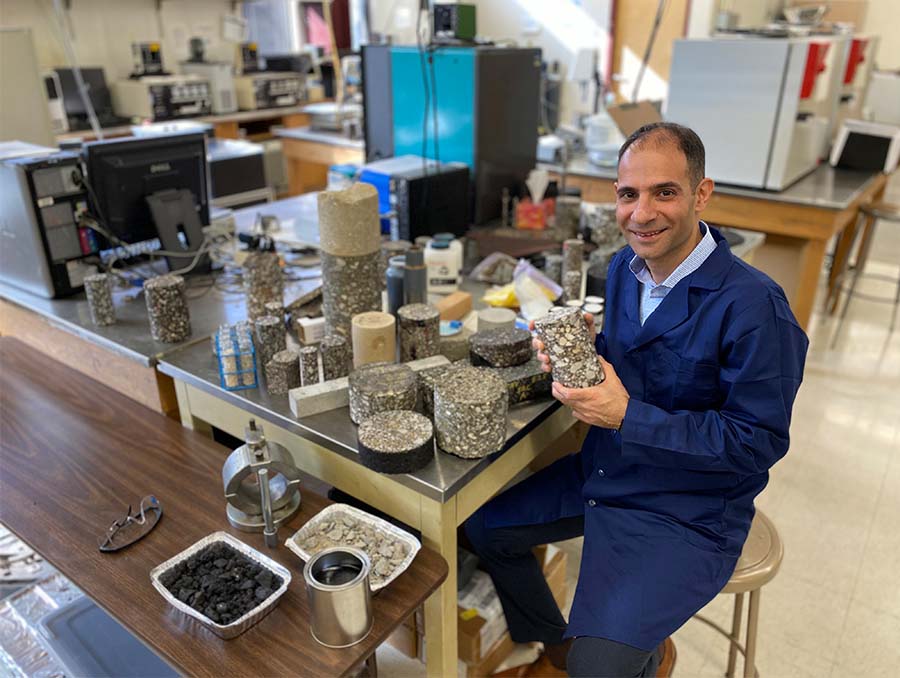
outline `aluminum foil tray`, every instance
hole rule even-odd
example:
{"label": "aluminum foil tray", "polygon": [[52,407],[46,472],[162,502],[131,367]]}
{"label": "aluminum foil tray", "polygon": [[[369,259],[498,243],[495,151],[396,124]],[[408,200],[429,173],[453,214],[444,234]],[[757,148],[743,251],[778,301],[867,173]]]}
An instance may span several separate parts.
{"label": "aluminum foil tray", "polygon": [[[375,593],[388,585],[409,567],[421,547],[421,543],[414,536],[390,523],[377,517],[346,504],[339,503],[330,505],[318,513],[306,523],[295,533],[285,541],[285,546],[306,562],[314,553],[307,552],[300,544],[314,532],[322,522],[335,520],[343,516],[349,517],[361,523],[366,524],[376,531],[389,536],[406,544],[409,548],[408,554],[394,570],[379,584],[371,584],[371,590]],[[366,547],[357,547],[365,551],[369,558],[373,559],[373,555]],[[347,547],[353,544],[342,544]]]}
{"label": "aluminum foil tray", "polygon": [[[273,609],[281,596],[285,593],[291,580],[291,574],[288,569],[225,532],[219,531],[205,537],[183,551],[150,570],[151,582],[168,603],[185,614],[196,619],[223,639],[231,639],[243,633],[259,621]],[[245,556],[282,578],[282,584],[263,602],[236,620],[226,625],[216,623],[198,611],[183,603],[170,593],[160,581],[161,576],[170,569],[210,545],[219,542],[223,542]]]}

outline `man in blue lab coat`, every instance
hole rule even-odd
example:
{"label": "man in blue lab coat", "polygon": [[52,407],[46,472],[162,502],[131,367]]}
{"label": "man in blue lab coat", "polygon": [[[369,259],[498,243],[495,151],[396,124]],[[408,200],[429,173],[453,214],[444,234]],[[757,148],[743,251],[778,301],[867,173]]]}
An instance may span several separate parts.
{"label": "man in blue lab coat", "polygon": [[[801,381],[808,342],[779,286],[765,275],[734,257],[722,236],[697,218],[713,194],[713,182],[704,176],[705,149],[693,130],[662,122],[636,130],[620,149],[617,186],[617,222],[629,244],[609,263],[605,327],[595,343],[607,377],[599,386],[579,390],[553,383],[553,395],[591,428],[580,453],[560,460],[490,501],[466,522],[466,532],[496,586],[514,641],[543,641],[546,655],[540,660],[575,676],[651,676],[675,654],[668,637],[721,590],[734,570],[754,514],[753,498],[766,486],[769,468],[788,451],[791,409]],[[531,553],[532,546],[584,535],[580,573],[568,624],[564,620]],[[548,360],[536,339],[540,359]]]}

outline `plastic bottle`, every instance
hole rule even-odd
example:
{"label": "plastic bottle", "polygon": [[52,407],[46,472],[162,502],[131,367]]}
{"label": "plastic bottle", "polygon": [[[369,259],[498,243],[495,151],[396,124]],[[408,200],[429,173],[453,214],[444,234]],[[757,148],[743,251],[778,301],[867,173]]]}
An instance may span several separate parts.
{"label": "plastic bottle", "polygon": [[406,258],[405,255],[399,255],[390,258],[386,272],[386,279],[388,306],[388,312],[395,315],[398,309],[404,305],[404,289],[405,267]]}
{"label": "plastic bottle", "polygon": [[404,298],[404,304],[419,303],[427,303],[427,271],[425,263],[423,250],[416,246],[412,246],[405,255]]}
{"label": "plastic bottle", "polygon": [[434,240],[446,241],[450,244],[450,248],[457,260],[457,265],[456,269],[457,273],[462,270],[464,258],[463,246],[460,240],[455,238],[454,234],[447,232],[434,234]]}
{"label": "plastic bottle", "polygon": [[428,292],[441,294],[450,293],[457,290],[459,281],[458,272],[460,263],[449,242],[445,240],[434,238],[428,245],[425,251],[425,261],[427,268],[427,286]]}

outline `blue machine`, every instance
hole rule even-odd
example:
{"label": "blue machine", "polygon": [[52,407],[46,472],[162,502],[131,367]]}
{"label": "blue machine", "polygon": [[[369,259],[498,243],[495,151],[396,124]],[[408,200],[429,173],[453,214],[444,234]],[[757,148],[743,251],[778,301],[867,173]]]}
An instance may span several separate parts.
{"label": "blue machine", "polygon": [[[479,47],[432,46],[421,51],[416,46],[364,46],[363,51],[363,74],[366,150],[367,161],[403,155],[417,155],[445,162],[462,162],[470,168],[472,189],[470,218],[473,223],[481,224],[500,216],[502,188],[515,188],[535,165],[539,108],[541,53],[539,49]],[[434,122],[437,116],[437,136]]]}

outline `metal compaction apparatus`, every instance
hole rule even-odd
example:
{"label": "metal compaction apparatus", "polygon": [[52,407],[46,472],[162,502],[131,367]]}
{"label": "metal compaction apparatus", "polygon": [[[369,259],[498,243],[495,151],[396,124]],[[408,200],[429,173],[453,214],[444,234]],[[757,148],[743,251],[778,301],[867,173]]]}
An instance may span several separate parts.
{"label": "metal compaction apparatus", "polygon": [[299,488],[300,474],[288,450],[281,445],[267,441],[261,428],[251,419],[245,433],[245,444],[233,451],[226,460],[222,473],[228,520],[237,529],[250,532],[263,532],[267,546],[277,547],[277,528],[292,517],[300,508],[301,498]]}

